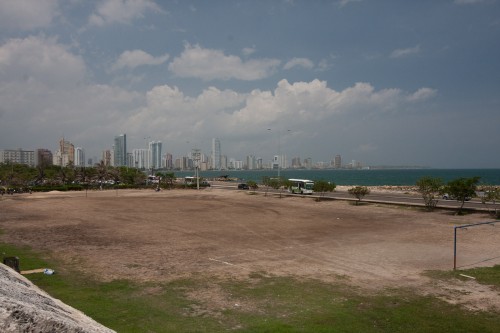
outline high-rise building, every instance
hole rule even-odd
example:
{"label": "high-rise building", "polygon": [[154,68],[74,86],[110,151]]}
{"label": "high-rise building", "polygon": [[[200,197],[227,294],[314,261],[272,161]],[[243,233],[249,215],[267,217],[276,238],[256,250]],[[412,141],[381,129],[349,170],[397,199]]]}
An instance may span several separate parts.
{"label": "high-rise building", "polygon": [[101,159],[104,165],[107,166],[111,166],[112,164],[112,151],[110,150],[104,150],[102,153],[102,157]]}
{"label": "high-rise building", "polygon": [[228,159],[226,155],[221,155],[221,168],[219,169],[223,170],[227,170],[228,168]]}
{"label": "high-rise building", "polygon": [[149,159],[149,167],[154,169],[158,169],[161,168],[161,160],[162,144],[160,141],[154,142],[156,141],[153,141],[149,143],[149,152],[150,150]]}
{"label": "high-rise building", "polygon": [[217,138],[213,138],[212,141],[212,169],[216,170],[220,170],[221,168],[221,144],[219,139]]}
{"label": "high-rise building", "polygon": [[342,167],[341,160],[341,155],[336,155],[334,158],[334,165],[333,165],[335,169],[340,169]]}
{"label": "high-rise building", "polygon": [[292,168],[301,168],[301,162],[300,157],[297,156],[297,157],[292,158],[292,160],[291,164]]}
{"label": "high-rise building", "polygon": [[85,153],[83,148],[79,147],[76,147],[74,151],[74,165],[77,166],[84,167],[85,165]]}
{"label": "high-rise building", "polygon": [[149,169],[150,167],[149,161],[150,161],[149,155],[150,151],[151,150],[145,149],[133,149],[132,153],[133,157],[133,163],[135,168],[144,169]]}
{"label": "high-rise building", "polygon": [[15,164],[25,164],[34,168],[35,164],[35,151],[27,151],[20,149],[4,150],[0,151],[0,163],[4,163],[9,162]]}
{"label": "high-rise building", "polygon": [[173,169],[174,165],[173,164],[173,155],[169,153],[165,154],[165,155],[163,167],[169,170]]}
{"label": "high-rise building", "polygon": [[313,164],[312,163],[312,159],[310,158],[306,158],[305,160],[304,158],[303,165],[306,169],[311,169]]}
{"label": "high-rise building", "polygon": [[52,165],[53,163],[53,155],[51,151],[47,149],[36,149],[36,165],[39,166],[43,166]]}
{"label": "high-rise building", "polygon": [[122,134],[114,137],[114,166],[127,166],[127,151],[126,138],[126,134]]}
{"label": "high-rise building", "polygon": [[252,155],[248,155],[246,158],[246,169],[249,170],[253,170],[257,168],[257,166],[256,157]]}
{"label": "high-rise building", "polygon": [[67,141],[63,138],[60,139],[59,144],[59,148],[55,155],[53,157],[53,164],[61,166],[66,166],[71,164],[75,165],[75,150],[74,146],[71,142]]}

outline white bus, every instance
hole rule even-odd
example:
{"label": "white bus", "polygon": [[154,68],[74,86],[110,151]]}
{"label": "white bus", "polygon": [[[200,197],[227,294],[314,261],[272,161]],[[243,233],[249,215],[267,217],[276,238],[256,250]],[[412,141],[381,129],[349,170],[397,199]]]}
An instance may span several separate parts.
{"label": "white bus", "polygon": [[314,182],[310,180],[304,179],[288,179],[291,184],[289,190],[289,192],[296,194],[313,194],[313,190]]}

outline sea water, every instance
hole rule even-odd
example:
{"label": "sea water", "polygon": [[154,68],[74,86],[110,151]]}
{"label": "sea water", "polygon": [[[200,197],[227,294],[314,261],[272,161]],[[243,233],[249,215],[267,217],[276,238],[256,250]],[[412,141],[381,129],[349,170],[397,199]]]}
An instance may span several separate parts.
{"label": "sea water", "polygon": [[[377,169],[349,170],[345,169],[323,170],[304,170],[284,169],[279,171],[280,176],[288,179],[293,178],[316,180],[325,180],[340,185],[383,186],[383,185],[400,186],[408,186],[415,185],[418,180],[423,177],[428,177],[439,178],[446,182],[459,178],[463,178],[480,177],[480,184],[500,185],[500,169]],[[251,180],[260,183],[264,177],[278,177],[278,170],[224,170],[222,171],[200,171],[200,177],[211,179],[224,176],[241,181],[246,181]],[[176,177],[194,176],[194,171],[174,171]]]}

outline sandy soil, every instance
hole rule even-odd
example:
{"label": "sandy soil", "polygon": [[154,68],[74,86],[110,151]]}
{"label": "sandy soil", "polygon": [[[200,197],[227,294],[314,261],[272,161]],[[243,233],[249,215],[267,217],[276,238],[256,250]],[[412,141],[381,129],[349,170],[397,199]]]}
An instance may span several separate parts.
{"label": "sandy soil", "polygon": [[[453,268],[453,225],[489,221],[488,216],[478,214],[460,216],[438,211],[430,213],[415,209],[369,204],[358,206],[342,201],[316,202],[310,198],[290,197],[280,199],[274,196],[252,195],[247,191],[232,191],[220,189],[176,190],[157,192],[147,190],[97,191],[77,193],[54,192],[4,196],[0,202],[0,227],[4,232],[0,237],[5,242],[30,246],[36,250],[49,252],[67,267],[76,268],[101,280],[128,279],[139,281],[165,281],[198,275],[246,279],[253,271],[278,276],[291,276],[343,282],[371,291],[391,287],[408,287],[418,293],[435,295],[451,303],[463,304],[466,308],[500,311],[500,295],[498,290],[477,283],[473,280],[439,282],[421,274],[428,270],[449,270]],[[500,226],[488,226],[459,230],[458,264],[460,268],[500,265]]]}

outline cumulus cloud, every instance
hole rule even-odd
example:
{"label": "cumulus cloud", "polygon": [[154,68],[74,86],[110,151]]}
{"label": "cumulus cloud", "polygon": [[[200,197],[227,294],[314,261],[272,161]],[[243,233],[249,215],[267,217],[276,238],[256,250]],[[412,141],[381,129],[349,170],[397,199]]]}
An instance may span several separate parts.
{"label": "cumulus cloud", "polygon": [[338,3],[340,7],[343,7],[349,4],[349,3],[360,2],[363,0],[339,0]]}
{"label": "cumulus cloud", "polygon": [[283,68],[286,70],[288,70],[295,67],[300,67],[308,69],[312,69],[314,67],[314,63],[310,60],[306,58],[293,58],[284,65]]}
{"label": "cumulus cloud", "polygon": [[207,49],[202,48],[198,45],[193,46],[186,44],[184,50],[180,56],[175,58],[169,65],[169,70],[179,77],[190,77],[199,78],[205,80],[214,80],[218,79],[223,80],[236,79],[248,81],[256,80],[265,78],[273,74],[280,62],[278,59],[252,59],[244,62],[240,57],[232,55],[225,55],[221,50]]}
{"label": "cumulus cloud", "polygon": [[164,12],[157,4],[150,0],[105,0],[98,5],[96,10],[91,15],[88,21],[89,25],[100,26],[116,23],[128,23],[133,20],[143,18],[146,12],[152,11],[155,12]]}
{"label": "cumulus cloud", "polygon": [[141,50],[133,50],[131,51],[126,51],[121,54],[117,60],[112,66],[111,68],[113,71],[122,69],[126,68],[133,69],[140,66],[147,65],[159,65],[165,63],[169,57],[168,53],[158,57],[155,57]]}
{"label": "cumulus cloud", "polygon": [[2,0],[0,3],[0,27],[7,29],[11,29],[30,30],[47,27],[52,23],[53,19],[59,15],[58,4],[58,0]]}
{"label": "cumulus cloud", "polygon": [[76,83],[84,79],[86,70],[84,61],[81,57],[71,53],[66,46],[58,43],[56,38],[48,38],[31,36],[23,39],[10,39],[4,44],[0,46],[0,71],[2,75],[1,81],[36,82],[52,85],[63,86],[70,84]]}
{"label": "cumulus cloud", "polygon": [[[423,88],[410,94],[399,89],[387,89],[377,90],[368,83],[358,83],[339,92],[329,88],[325,81],[315,80],[308,82],[297,82],[291,83],[286,80],[280,80],[274,90],[254,90],[248,93],[240,93],[230,90],[220,90],[215,87],[210,87],[197,96],[187,96],[178,87],[165,85],[155,87],[147,93],[147,105],[127,121],[126,127],[138,131],[147,126],[150,133],[162,133],[169,140],[177,140],[188,137],[194,140],[201,140],[215,136],[232,137],[240,140],[244,137],[258,137],[261,132],[270,126],[300,129],[295,132],[314,133],[327,139],[331,134],[331,126],[339,116],[360,118],[358,116],[369,114],[373,117],[384,118],[387,111],[398,112],[405,109],[409,105],[431,95],[428,88]],[[195,125],[197,130],[193,131]]]}
{"label": "cumulus cloud", "polygon": [[245,56],[249,56],[254,53],[256,52],[256,51],[255,47],[245,47],[247,48],[243,48],[242,53]]}
{"label": "cumulus cloud", "polygon": [[408,100],[413,102],[416,101],[421,101],[426,100],[433,97],[437,94],[437,90],[429,88],[424,87],[419,89],[414,93],[408,96]]}
{"label": "cumulus cloud", "polygon": [[461,5],[465,5],[472,4],[482,3],[487,2],[484,0],[455,0],[454,2],[457,4]]}
{"label": "cumulus cloud", "polygon": [[397,49],[392,52],[390,56],[392,58],[400,58],[410,56],[416,54],[418,54],[420,51],[420,47],[418,44],[417,46],[409,48],[401,49]]}
{"label": "cumulus cloud", "polygon": [[[211,86],[194,96],[190,96],[176,86],[164,85],[155,86],[146,93],[105,85],[89,83],[86,79],[86,69],[83,60],[53,38],[31,37],[23,39],[12,39],[0,46],[0,96],[1,104],[0,142],[10,144],[10,137],[16,137],[16,144],[30,149],[35,141],[37,147],[54,148],[60,135],[64,134],[71,141],[96,155],[103,149],[110,148],[113,136],[118,133],[127,133],[133,147],[132,137],[143,138],[145,129],[151,137],[165,142],[165,150],[174,153],[171,149],[187,140],[203,144],[209,138],[217,136],[225,138],[227,153],[240,154],[251,152],[250,141],[264,142],[261,149],[268,149],[269,143],[261,135],[268,128],[292,128],[297,141],[316,148],[318,137],[323,143],[333,140],[332,127],[341,119],[358,119],[369,114],[372,118],[385,119],[387,111],[392,116],[430,98],[436,94],[435,90],[424,87],[412,92],[406,92],[399,89],[376,89],[371,84],[360,82],[339,91],[330,88],[326,81],[292,82],[283,79],[271,90],[254,90],[243,93]],[[30,135],[20,139],[13,131],[23,128]],[[219,62],[231,64],[222,53],[208,49],[224,59]],[[198,47],[186,48],[201,52],[207,51]],[[237,65],[245,68],[246,63],[241,61]]]}

